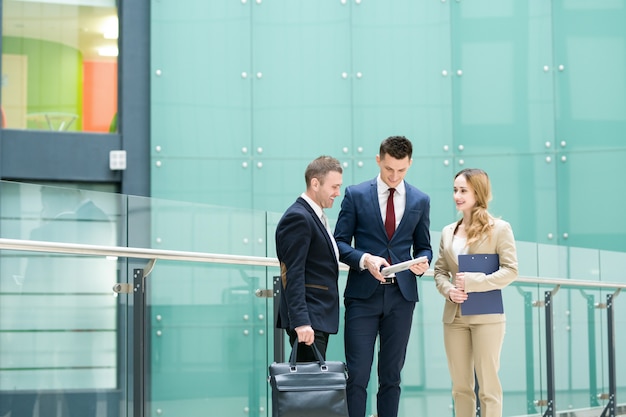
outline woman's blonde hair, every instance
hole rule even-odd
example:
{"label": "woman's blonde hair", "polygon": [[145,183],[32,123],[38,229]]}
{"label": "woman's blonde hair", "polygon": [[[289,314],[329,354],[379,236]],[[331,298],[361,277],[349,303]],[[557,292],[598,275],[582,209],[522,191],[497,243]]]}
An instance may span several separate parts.
{"label": "woman's blonde hair", "polygon": [[[492,200],[491,186],[489,178],[486,172],[480,169],[472,168],[460,170],[455,176],[455,179],[460,176],[464,176],[473,191],[476,203],[471,212],[470,224],[466,225],[467,243],[467,247],[478,241],[485,235],[491,237],[493,225],[493,218],[488,211],[488,203]],[[460,224],[462,220],[457,223]]]}

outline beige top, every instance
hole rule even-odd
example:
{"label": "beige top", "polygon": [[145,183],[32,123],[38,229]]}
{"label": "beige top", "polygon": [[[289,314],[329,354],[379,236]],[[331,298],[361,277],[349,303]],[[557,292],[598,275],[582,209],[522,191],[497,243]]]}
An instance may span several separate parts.
{"label": "beige top", "polygon": [[[470,248],[469,254],[499,254],[500,267],[496,272],[489,274],[470,272],[465,272],[465,289],[467,293],[489,291],[506,287],[518,277],[518,266],[514,236],[510,224],[502,219],[493,219],[494,225],[491,238],[485,237]],[[443,323],[450,323],[454,320],[460,305],[449,300],[449,290],[454,287],[453,280],[458,270],[458,258],[453,248],[454,232],[457,222],[443,227],[438,256],[434,268],[434,276],[437,289],[446,299],[443,315]],[[466,315],[472,323],[489,323],[505,321],[505,314]]]}

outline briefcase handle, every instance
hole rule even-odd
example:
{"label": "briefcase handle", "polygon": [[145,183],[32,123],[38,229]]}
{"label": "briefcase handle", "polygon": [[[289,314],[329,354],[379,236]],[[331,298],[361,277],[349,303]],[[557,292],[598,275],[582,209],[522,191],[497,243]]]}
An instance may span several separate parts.
{"label": "briefcase handle", "polygon": [[[297,368],[296,366],[297,352],[299,343],[297,339],[296,339],[292,347],[292,351],[290,357],[289,364],[290,362],[290,371],[295,373]],[[328,368],[319,350],[316,346],[314,342],[311,346],[315,356],[320,365],[320,369],[327,372]]]}

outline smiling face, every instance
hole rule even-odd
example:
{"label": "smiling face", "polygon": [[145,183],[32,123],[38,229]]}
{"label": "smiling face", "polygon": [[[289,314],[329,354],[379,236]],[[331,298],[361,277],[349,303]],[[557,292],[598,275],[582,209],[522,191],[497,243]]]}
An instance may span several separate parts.
{"label": "smiling face", "polygon": [[476,204],[476,200],[475,193],[473,187],[469,183],[465,175],[461,174],[456,177],[454,181],[454,198],[457,210],[466,214],[470,214],[472,210]]}
{"label": "smiling face", "polygon": [[330,171],[325,176],[320,179],[314,177],[311,181],[311,186],[307,193],[322,209],[333,207],[334,199],[340,195],[340,188],[342,184],[342,173],[335,171]]}
{"label": "smiling face", "polygon": [[397,159],[385,153],[382,158],[378,154],[375,158],[380,169],[380,175],[383,182],[391,188],[395,188],[403,181],[412,162],[412,159],[408,156],[402,159]]}

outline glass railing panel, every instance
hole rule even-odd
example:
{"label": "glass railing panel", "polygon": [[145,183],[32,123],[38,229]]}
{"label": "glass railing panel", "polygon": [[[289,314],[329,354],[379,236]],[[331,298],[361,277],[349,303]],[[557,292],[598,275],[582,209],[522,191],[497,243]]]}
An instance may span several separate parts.
{"label": "glass railing panel", "polygon": [[[590,398],[595,398],[596,393],[591,393],[590,373],[593,372],[595,378],[595,338],[590,338],[591,334],[595,334],[595,326],[590,325],[596,317],[594,309],[594,304],[598,291],[590,288],[582,289],[566,287],[558,290],[552,300],[553,309],[554,349],[556,403],[559,410],[574,409],[581,409],[595,404],[590,404]],[[598,250],[567,248],[564,256],[563,263],[567,264],[567,275],[559,275],[571,279],[592,281],[598,279]]]}
{"label": "glass railing panel", "polygon": [[148,415],[166,415],[203,416],[210,410],[210,414],[228,416],[242,415],[267,416],[267,381],[268,351],[272,351],[273,315],[271,300],[254,294],[259,289],[271,288],[271,276],[278,274],[276,268],[252,267],[202,264],[168,261],[159,261],[147,281],[147,326],[150,366],[148,388]]}
{"label": "glass railing panel", "polygon": [[186,251],[255,256],[266,256],[266,212],[235,208],[132,196],[129,200],[129,215],[133,220],[128,227],[128,234],[142,247],[167,250]]}
{"label": "glass railing panel", "polygon": [[3,412],[11,411],[11,416],[47,416],[53,410],[60,410],[61,416],[105,417],[111,414],[125,416],[125,412],[119,406],[128,399],[126,382],[122,379],[127,373],[126,328],[128,315],[125,307],[113,293],[112,284],[117,276],[118,260],[101,257],[77,256],[29,252],[2,251],[0,262],[1,277],[0,286],[0,400]]}
{"label": "glass railing panel", "polygon": [[[64,413],[79,409],[86,416],[133,415],[129,392],[133,389],[133,358],[140,353],[133,348],[134,294],[113,296],[112,284],[132,280],[133,269],[148,266],[148,259],[125,260],[4,250],[0,255],[0,412],[11,409],[14,416],[36,416],[51,404],[57,404]],[[268,364],[273,360],[274,315],[272,299],[255,296],[258,289],[272,289],[277,267],[194,263],[186,261],[159,260],[146,280],[146,411],[151,414],[199,415],[213,408],[219,415],[270,415],[270,392],[266,380]],[[90,201],[107,216],[78,214],[79,209],[67,209],[54,216],[42,196],[52,190],[52,205],[66,203],[66,189],[0,181],[0,231],[3,238],[50,240],[54,241],[171,250],[275,257],[274,233],[281,214],[95,192],[83,190],[81,202]],[[552,297],[557,411],[605,406],[609,382],[606,296],[614,290],[561,287]],[[504,392],[504,416],[542,414],[546,408],[534,402],[547,399],[546,328],[545,309],[540,304],[555,285],[516,282],[503,291],[508,326],[502,353],[500,374]],[[430,275],[418,279],[420,301],[416,307],[402,382],[401,415],[453,415],[449,376],[443,343],[441,316],[444,303]],[[520,276],[606,282],[621,282],[626,254],[517,241]],[[339,334],[330,336],[328,359],[344,360],[343,326],[344,308],[341,302]],[[615,313],[616,351],[625,347],[624,316]],[[376,366],[374,362],[368,392],[368,413],[376,412]],[[626,375],[617,373],[618,398],[626,393]],[[440,234],[437,230],[431,235],[436,260]],[[345,287],[347,272],[340,272],[340,293]],[[616,356],[618,370],[626,368],[623,357]],[[622,301],[618,296],[614,301],[618,312]]]}
{"label": "glass railing panel", "polygon": [[[406,360],[402,374],[402,392],[400,408],[402,415],[431,415],[452,416],[452,407],[451,387],[446,356],[443,343],[443,331],[442,316],[445,299],[438,293],[432,276],[425,276],[418,279],[418,289],[419,299],[414,312],[410,338],[407,350]],[[368,391],[371,414],[376,412],[376,369],[378,362],[376,359]],[[438,248],[439,236],[433,240],[433,247]]]}
{"label": "glass railing panel", "polygon": [[[611,295],[613,311],[615,351],[615,372],[618,403],[623,404],[626,397],[626,372],[620,370],[626,369],[626,357],[622,354],[626,349],[626,315],[623,313],[626,305],[626,290],[622,290],[618,293],[611,289],[605,289],[600,292],[599,302],[607,303],[607,295]],[[604,251],[599,251],[599,271],[600,281],[626,283],[623,271],[626,264],[626,252]],[[608,355],[607,356],[608,344],[606,324],[607,320],[608,309],[601,312],[602,317],[603,329],[602,333],[596,336],[602,340],[601,349],[602,353],[601,372],[598,370],[599,375],[598,378],[602,383],[602,392],[606,394],[609,390]],[[606,404],[605,400],[602,404]]]}
{"label": "glass railing panel", "polygon": [[[546,383],[545,376],[545,317],[544,310],[537,305],[545,299],[545,291],[552,288],[543,288],[538,285],[515,282],[503,291],[505,310],[507,317],[507,328],[501,355],[501,369],[500,373],[504,394],[504,415],[521,415],[538,413],[541,409],[534,402],[545,397]],[[539,245],[535,243],[518,241],[516,245],[518,258],[518,272],[521,277],[538,277],[541,270],[546,267],[542,264],[542,249],[554,247],[547,245]]]}
{"label": "glass railing panel", "polygon": [[[277,226],[283,213],[267,212],[266,224],[266,228],[267,256],[274,258],[276,257],[276,248],[275,235]],[[335,222],[331,219],[329,219],[331,229],[334,230],[334,226]]]}
{"label": "glass railing panel", "polygon": [[[437,290],[432,276],[425,276],[418,279],[418,288],[419,300],[414,311],[411,335],[407,349],[407,356],[402,375],[403,391],[401,399],[401,405],[404,415],[418,414],[423,415],[451,415],[451,409],[452,399],[450,389],[450,381],[445,353],[443,346],[443,328],[442,319],[444,300]],[[376,384],[371,382],[377,381],[375,367],[369,389],[370,406],[373,414],[376,409]],[[432,269],[437,258],[441,231],[431,232],[431,243],[433,250],[433,258]]]}
{"label": "glass railing panel", "polygon": [[115,246],[121,240],[118,225],[123,224],[125,197],[119,194],[82,190],[76,187],[70,188],[1,181],[0,186],[0,230],[2,237],[6,238]]}
{"label": "glass railing panel", "polygon": [[567,259],[568,255],[568,248],[566,247],[546,244],[537,244],[537,257],[538,261],[537,266],[537,273],[532,276],[551,278],[565,278],[569,277],[569,271]]}
{"label": "glass railing panel", "polygon": [[506,318],[506,332],[501,352],[501,359],[500,378],[504,394],[503,408],[505,415],[521,415],[534,412],[535,408],[532,404],[542,388],[541,374],[544,367],[542,361],[541,343],[545,340],[538,330],[543,328],[542,320],[539,310],[533,307],[533,303],[538,297],[536,287],[514,283],[502,291],[503,301]]}
{"label": "glass railing panel", "polygon": [[[125,278],[117,259],[97,256],[77,256],[39,252],[1,251],[0,256],[0,397],[2,411],[9,408],[14,416],[44,416],[46,411],[60,407],[62,415],[103,417],[109,412],[120,413],[120,403],[128,398],[125,378],[127,358],[127,307],[112,291],[113,284]],[[119,226],[124,197],[114,194],[70,188],[7,182],[0,182],[0,231],[3,238],[114,246],[125,239],[119,238]]]}
{"label": "glass railing panel", "polygon": [[[206,415],[207,409],[217,415],[267,415],[267,367],[273,351],[273,309],[269,298],[256,296],[257,290],[272,289],[272,276],[278,275],[278,268],[270,268],[240,265],[208,264],[158,260],[146,280],[146,333],[147,339],[146,412],[151,415]],[[267,230],[265,212],[140,197],[129,197],[127,232],[130,246],[173,251],[184,251],[235,255],[266,256],[269,239],[274,237]]]}

